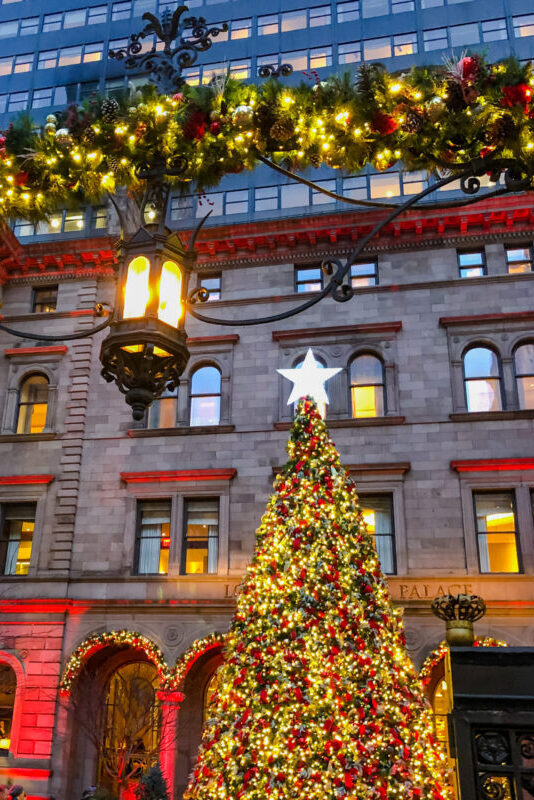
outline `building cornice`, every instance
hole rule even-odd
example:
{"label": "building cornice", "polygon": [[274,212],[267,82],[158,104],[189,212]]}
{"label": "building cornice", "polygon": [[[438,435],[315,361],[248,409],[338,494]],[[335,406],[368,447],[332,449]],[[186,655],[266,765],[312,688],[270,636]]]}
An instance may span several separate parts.
{"label": "building cornice", "polygon": [[451,469],[460,473],[471,472],[490,472],[515,471],[534,470],[534,458],[513,458],[509,459],[491,459],[469,460],[454,460],[450,462]]}
{"label": "building cornice", "polygon": [[233,468],[226,469],[203,469],[193,470],[159,471],[123,472],[119,474],[123,481],[128,484],[133,483],[157,483],[180,482],[198,482],[230,480],[237,474],[237,470]]}
{"label": "building cornice", "polygon": [[32,475],[18,475],[0,476],[0,486],[7,485],[29,485],[48,484],[52,482],[55,476],[51,474],[36,474]]}

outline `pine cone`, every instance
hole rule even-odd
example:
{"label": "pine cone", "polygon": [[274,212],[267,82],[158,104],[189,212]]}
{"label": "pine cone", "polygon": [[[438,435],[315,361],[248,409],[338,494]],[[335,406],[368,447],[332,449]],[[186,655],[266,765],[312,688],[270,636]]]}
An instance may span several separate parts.
{"label": "pine cone", "polygon": [[488,133],[488,140],[492,145],[501,146],[505,144],[506,140],[515,137],[516,131],[516,127],[513,119],[510,115],[505,114],[494,121],[490,126]]}
{"label": "pine cone", "polygon": [[107,156],[108,167],[113,173],[117,173],[120,167],[120,159],[116,156]]}
{"label": "pine cone", "polygon": [[255,126],[259,129],[264,136],[268,135],[271,128],[276,121],[276,117],[271,107],[265,103],[261,103],[254,109],[254,113],[253,117]]}
{"label": "pine cone", "polygon": [[421,130],[423,123],[423,117],[414,110],[411,110],[406,113],[405,120],[402,126],[407,132],[413,134],[417,133]]}
{"label": "pine cone", "polygon": [[454,112],[458,112],[465,109],[466,105],[463,93],[462,88],[458,83],[452,81],[447,84],[447,95],[445,99],[446,104],[449,110]]}
{"label": "pine cone", "polygon": [[84,131],[83,136],[83,141],[88,144],[94,143],[96,139],[96,134],[92,126],[88,126]]}
{"label": "pine cone", "polygon": [[321,166],[322,160],[320,153],[318,149],[314,148],[308,152],[308,159],[310,163],[314,168],[318,168]]}
{"label": "pine cone", "polygon": [[279,117],[270,128],[270,137],[279,141],[286,141],[292,138],[295,132],[293,121],[288,117]]}
{"label": "pine cone", "polygon": [[104,121],[108,123],[114,122],[117,117],[120,107],[118,101],[114,98],[110,97],[103,100],[101,108],[102,116]]}

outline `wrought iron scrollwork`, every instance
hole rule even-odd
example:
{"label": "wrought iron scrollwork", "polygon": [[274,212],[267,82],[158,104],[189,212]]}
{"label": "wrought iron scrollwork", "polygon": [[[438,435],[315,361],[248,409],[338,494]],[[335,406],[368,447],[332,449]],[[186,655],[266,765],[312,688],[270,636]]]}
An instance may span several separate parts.
{"label": "wrought iron scrollwork", "polygon": [[198,287],[190,293],[188,299],[188,303],[193,304],[200,303],[204,303],[209,300],[210,292],[206,287]]}
{"label": "wrought iron scrollwork", "polygon": [[485,775],[480,778],[479,786],[480,788],[480,798],[483,800],[509,800],[510,796],[508,790],[508,778],[500,778],[497,776]]}
{"label": "wrought iron scrollwork", "polygon": [[475,741],[477,758],[479,762],[491,765],[501,765],[510,763],[510,746],[506,734],[496,731],[484,731],[476,735]]}
{"label": "wrought iron scrollwork", "polygon": [[344,277],[346,273],[344,264],[337,259],[332,258],[324,259],[321,265],[322,272],[327,276],[331,278],[330,285],[330,293],[333,299],[338,302],[346,302],[354,296],[354,291],[351,285],[344,283]]}
{"label": "wrought iron scrollwork", "polygon": [[[183,17],[188,10],[187,6],[181,5],[172,14],[168,9],[164,11],[160,20],[153,14],[147,11],[142,18],[148,22],[140,33],[132,34],[126,47],[109,51],[109,57],[124,61],[126,68],[150,73],[151,80],[162,93],[171,93],[179,90],[185,82],[181,72],[195,63],[199,53],[211,48],[213,38],[229,29],[226,22],[220,26],[208,25],[204,17]],[[160,51],[155,44],[150,50],[144,52],[143,40],[155,35],[164,46]]]}
{"label": "wrought iron scrollwork", "polygon": [[293,65],[286,63],[278,65],[270,64],[263,65],[258,68],[258,76],[264,79],[272,77],[274,78],[285,77],[289,77],[293,72]]}

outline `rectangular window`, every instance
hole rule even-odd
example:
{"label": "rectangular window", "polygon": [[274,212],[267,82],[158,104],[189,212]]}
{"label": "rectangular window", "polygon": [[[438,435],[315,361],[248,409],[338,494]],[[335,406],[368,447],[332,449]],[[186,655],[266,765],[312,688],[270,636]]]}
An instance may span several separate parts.
{"label": "rectangular window", "polygon": [[2,537],[0,545],[0,571],[5,575],[28,575],[35,523],[35,504],[3,504],[1,508],[2,526]]}
{"label": "rectangular window", "polygon": [[[134,0],[133,5],[132,17],[142,17],[143,14],[147,12],[152,12],[153,14],[156,10],[156,0]],[[194,3],[188,2],[188,7],[193,7]],[[175,7],[178,5],[175,3]]]}
{"label": "rectangular window", "polygon": [[126,2],[119,2],[113,3],[112,8],[112,21],[117,21],[127,19],[129,19],[131,14],[131,3],[129,0]]}
{"label": "rectangular window", "polygon": [[83,230],[85,226],[85,216],[83,212],[67,212],[65,216],[63,232],[70,232]]}
{"label": "rectangular window", "polygon": [[65,48],[60,49],[59,54],[58,66],[61,67],[75,65],[81,63],[82,51],[82,45]]}
{"label": "rectangular window", "polygon": [[16,220],[13,226],[13,231],[17,238],[24,237],[32,236],[34,233],[34,224],[25,220],[18,219],[20,220]]}
{"label": "rectangular window", "polygon": [[399,35],[395,35],[393,38],[393,48],[394,56],[399,56],[415,54],[418,52],[417,41],[417,34],[415,32]]}
{"label": "rectangular window", "polygon": [[108,5],[101,5],[88,8],[88,13],[87,24],[98,24],[105,23],[107,20]]}
{"label": "rectangular window", "polygon": [[307,28],[307,13],[305,9],[299,10],[286,12],[281,14],[281,32],[287,32]]}
{"label": "rectangular window", "polygon": [[382,37],[384,38],[372,39],[364,41],[364,56],[365,60],[377,60],[392,57],[392,51],[390,37]]}
{"label": "rectangular window", "polygon": [[219,499],[190,499],[185,501],[185,527],[183,569],[184,574],[217,574],[218,562],[219,512]]}
{"label": "rectangular window", "polygon": [[415,9],[415,4],[414,0],[392,0],[392,11],[394,14],[412,11],[416,10]]}
{"label": "rectangular window", "polygon": [[193,196],[187,196],[183,197],[175,197],[171,199],[171,207],[170,216],[171,220],[175,221],[183,219],[188,219],[194,216],[194,200]]}
{"label": "rectangular window", "polygon": [[360,504],[362,509],[363,518],[369,533],[373,536],[382,571],[387,574],[392,574],[396,573],[394,534],[393,506],[391,495],[374,494],[370,495],[359,495]]}
{"label": "rectangular window", "polygon": [[295,266],[294,276],[295,280],[295,291],[299,293],[314,292],[321,291],[323,287],[323,273],[320,266],[314,266],[309,265],[305,266]]}
{"label": "rectangular window", "polygon": [[21,19],[20,24],[20,35],[33,35],[38,33],[39,29],[39,16]]}
{"label": "rectangular window", "polygon": [[318,69],[331,66],[332,64],[332,47],[330,46],[319,48],[314,48],[310,50],[310,58],[309,65],[310,69]]}
{"label": "rectangular window", "polygon": [[273,210],[278,208],[278,186],[270,186],[255,189],[255,211],[257,212],[269,210]]}
{"label": "rectangular window", "polygon": [[402,175],[403,195],[409,195],[419,193],[427,186],[426,174],[420,170],[419,172],[407,173]]}
{"label": "rectangular window", "polygon": [[19,27],[19,20],[14,20],[0,23],[0,38],[15,37],[17,36]]}
{"label": "rectangular window", "polygon": [[198,201],[196,215],[198,217],[203,217],[210,211],[212,212],[211,216],[223,216],[223,210],[224,192],[214,192],[207,195],[198,196]]}
{"label": "rectangular window", "polygon": [[[236,39],[240,39],[249,38],[251,35],[251,29],[252,21],[250,17],[246,19],[234,20],[231,25],[231,36],[232,40]],[[215,39],[216,42],[219,39]]]}
{"label": "rectangular window", "polygon": [[195,86],[200,85],[200,67],[193,68],[184,69],[182,74],[188,85]]}
{"label": "rectangular window", "polygon": [[531,245],[522,247],[514,246],[505,248],[507,265],[509,274],[519,274],[532,272],[533,260],[533,250]]}
{"label": "rectangular window", "polygon": [[534,36],[534,14],[530,14],[528,15],[516,16],[512,17],[514,30],[514,35],[519,38],[531,36]]}
{"label": "rectangular window", "polygon": [[98,43],[86,44],[84,47],[84,51],[83,62],[85,63],[94,62],[102,60],[103,46],[103,41]]}
{"label": "rectangular window", "polygon": [[302,184],[297,183],[281,186],[281,208],[305,207],[309,205],[309,188]]}
{"label": "rectangular window", "polygon": [[438,49],[443,49],[448,47],[447,30],[446,28],[440,28],[423,31],[424,49],[426,51],[430,51]]}
{"label": "rectangular window", "polygon": [[367,18],[384,15],[389,13],[389,0],[362,0],[362,14],[363,18]]}
{"label": "rectangular window", "polygon": [[304,50],[296,51],[282,53],[281,55],[268,63],[280,63],[280,58],[282,63],[288,63],[292,65],[295,71],[304,70],[308,69],[308,51]]}
{"label": "rectangular window", "polygon": [[354,177],[344,178],[342,183],[344,195],[350,198],[359,200],[368,198],[367,183],[367,178],[364,176]]}
{"label": "rectangular window", "polygon": [[138,516],[134,573],[138,575],[161,574],[168,574],[170,534],[171,500],[159,500],[157,501],[141,501],[138,506]]}
{"label": "rectangular window", "polygon": [[487,275],[484,249],[479,250],[461,251],[457,251],[457,255],[460,275],[461,278],[479,277]]}
{"label": "rectangular window", "polygon": [[248,212],[248,190],[241,190],[227,191],[225,197],[225,214],[239,214]]}
{"label": "rectangular window", "polygon": [[508,35],[506,25],[506,21],[504,18],[497,19],[481,22],[482,32],[482,37],[484,42],[500,40],[504,40],[508,38]]}
{"label": "rectangular window", "polygon": [[221,75],[225,75],[227,70],[227,64],[222,63],[210,64],[204,64],[202,72],[202,84],[205,85],[209,84],[215,77]]}
{"label": "rectangular window", "polygon": [[4,113],[6,110],[8,98],[8,94],[3,94],[5,95],[0,95],[0,113]]}
{"label": "rectangular window", "polygon": [[338,45],[338,64],[357,63],[361,62],[361,43],[359,42],[342,43]]}
{"label": "rectangular window", "polygon": [[392,173],[387,173],[370,176],[370,195],[372,199],[400,196],[400,178],[399,173],[394,172]]}
{"label": "rectangular window", "polygon": [[251,63],[250,59],[242,59],[244,60],[232,61],[230,63],[230,75],[237,80],[246,80],[250,77],[251,67]]}
{"label": "rectangular window", "polygon": [[43,21],[43,25],[42,32],[49,32],[56,31],[61,29],[62,19],[62,13],[56,13],[52,14],[48,14],[44,15]]}
{"label": "rectangular window", "polygon": [[98,81],[93,81],[89,82],[84,82],[80,84],[80,100],[82,101],[88,98],[97,93],[98,93],[99,85]]}
{"label": "rectangular window", "polygon": [[370,286],[374,286],[378,284],[378,263],[376,259],[352,264],[350,268],[350,282],[352,287],[354,288]]}
{"label": "rectangular window", "polygon": [[277,14],[273,15],[259,16],[258,19],[258,35],[270,35],[279,33],[279,19]]}
{"label": "rectangular window", "polygon": [[14,111],[23,110],[28,107],[29,97],[29,92],[19,92],[10,94],[9,98],[8,111]]}
{"label": "rectangular window", "polygon": [[507,573],[519,573],[519,563],[514,491],[504,491],[502,492],[474,492],[474,500],[480,569],[482,573],[500,572]]}
{"label": "rectangular window", "polygon": [[53,105],[54,90],[52,87],[49,89],[36,89],[33,94],[32,101],[32,108],[46,108],[49,106]]}
{"label": "rectangular window", "polygon": [[221,273],[213,273],[215,274],[202,276],[200,278],[200,287],[207,289],[209,293],[208,301],[217,301],[221,299]]}
{"label": "rectangular window", "polygon": [[32,297],[32,313],[46,313],[55,312],[57,307],[57,303],[58,285],[56,284],[40,287],[33,288]]}
{"label": "rectangular window", "polygon": [[321,6],[317,7],[313,7],[309,9],[309,27],[317,27],[331,24],[331,11],[330,6]]}
{"label": "rectangular window", "polygon": [[[335,199],[328,196],[312,188],[311,195],[311,201],[313,206],[332,203],[336,202]],[[320,181],[315,181],[316,185],[320,186],[325,189],[332,192],[336,191],[336,180],[322,180]]]}
{"label": "rectangular window", "polygon": [[162,395],[150,405],[147,411],[147,419],[146,426],[150,429],[163,429],[175,427],[176,423],[177,401],[177,390],[170,392],[167,388]]}
{"label": "rectangular window", "polygon": [[38,63],[37,68],[42,69],[55,68],[57,63],[58,54],[58,50],[51,50],[49,51],[43,51],[39,53],[38,58]]}
{"label": "rectangular window", "polygon": [[93,208],[92,213],[92,225],[93,229],[106,229],[107,225],[107,207],[103,206]]}
{"label": "rectangular window", "polygon": [[13,57],[9,56],[10,57],[0,58],[0,76],[5,75],[10,75],[12,71]]}
{"label": "rectangular window", "polygon": [[440,7],[444,5],[444,0],[421,0],[421,8],[424,9],[438,7]]}
{"label": "rectangular window", "polygon": [[349,2],[339,3],[337,6],[337,23],[343,23],[358,20],[360,16],[359,5],[359,0],[353,0],[353,2]]}
{"label": "rectangular window", "polygon": [[458,25],[450,27],[450,31],[451,47],[457,47],[479,42],[480,40],[478,23],[472,23],[470,24]]}
{"label": "rectangular window", "polygon": [[17,55],[15,58],[13,72],[16,73],[26,73],[31,71],[33,65],[34,59],[34,53],[28,53],[30,54]]}

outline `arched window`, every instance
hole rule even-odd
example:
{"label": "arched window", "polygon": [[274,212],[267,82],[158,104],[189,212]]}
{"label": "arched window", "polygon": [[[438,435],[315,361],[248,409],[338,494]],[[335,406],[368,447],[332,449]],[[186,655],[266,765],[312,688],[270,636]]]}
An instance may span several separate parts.
{"label": "arched window", "polygon": [[99,783],[114,791],[124,783],[137,780],[158,760],[160,725],[160,707],[157,696],[159,680],[156,668],[153,664],[146,662],[133,662],[121,666],[113,672],[107,686],[104,701],[103,725],[99,738],[101,743],[98,749],[99,761]]}
{"label": "arched window", "polygon": [[152,403],[147,412],[147,428],[170,428],[175,427],[176,423],[177,407],[177,387],[172,391],[166,389],[160,397]]}
{"label": "arched window", "polygon": [[42,375],[34,374],[25,379],[21,385],[19,393],[16,432],[19,433],[40,433],[45,429],[47,415],[49,386],[48,379]]}
{"label": "arched window", "polygon": [[11,742],[11,734],[16,688],[16,678],[14,670],[8,664],[0,663],[0,755],[6,755],[10,748]]}
{"label": "arched window", "polygon": [[534,409],[534,343],[519,345],[515,351],[514,358],[516,381],[519,404],[520,409]]}
{"label": "arched window", "polygon": [[500,366],[497,354],[492,350],[486,347],[475,346],[469,349],[464,355],[463,361],[464,371],[464,380],[467,408],[469,412],[501,411],[503,406],[502,400],[500,371]]}
{"label": "arched window", "polygon": [[196,370],[193,374],[191,380],[190,407],[190,426],[218,425],[220,421],[221,405],[221,373],[215,366],[205,366]]}
{"label": "arched window", "polygon": [[209,717],[210,712],[209,707],[213,696],[218,689],[219,685],[219,673],[217,670],[209,679],[204,690],[203,711],[203,724]]}
{"label": "arched window", "polygon": [[350,386],[352,418],[361,418],[383,416],[385,412],[385,384],[383,363],[378,357],[368,354],[355,357],[350,366]]}
{"label": "arched window", "polygon": [[[324,420],[326,418],[327,410],[327,403],[318,403],[318,410]],[[326,367],[325,363],[322,359],[315,356],[315,360],[318,367],[322,369]],[[302,366],[305,359],[301,357],[294,365],[294,369],[300,369]],[[296,415],[297,408],[299,400],[293,404],[293,416],[297,416]],[[328,389],[327,392],[328,395]]]}

